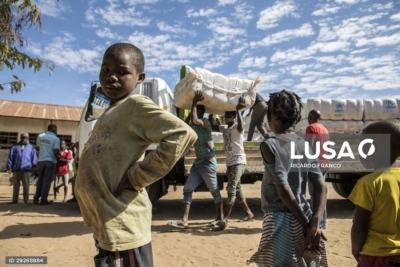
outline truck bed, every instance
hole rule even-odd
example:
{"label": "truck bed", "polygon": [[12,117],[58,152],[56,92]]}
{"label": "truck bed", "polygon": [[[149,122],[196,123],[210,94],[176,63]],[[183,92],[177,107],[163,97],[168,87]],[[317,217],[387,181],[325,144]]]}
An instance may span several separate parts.
{"label": "truck bed", "polygon": [[[245,142],[245,150],[247,161],[246,169],[244,175],[244,176],[249,175],[263,175],[264,171],[264,167],[262,158],[261,153],[259,147],[261,142]],[[222,176],[226,174],[226,160],[224,148],[222,143],[215,143],[215,150],[217,158],[217,175]],[[194,148],[192,147],[185,156],[185,163],[184,161],[185,169],[185,176],[188,176],[190,172],[190,169],[196,157]]]}

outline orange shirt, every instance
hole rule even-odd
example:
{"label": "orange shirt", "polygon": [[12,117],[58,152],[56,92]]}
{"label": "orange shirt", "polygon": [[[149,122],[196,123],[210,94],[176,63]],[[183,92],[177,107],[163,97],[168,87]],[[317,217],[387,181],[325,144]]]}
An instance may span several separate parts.
{"label": "orange shirt", "polygon": [[325,142],[330,140],[328,131],[322,123],[317,122],[309,125],[306,129],[306,135],[310,135],[311,138],[314,139],[313,146],[312,148],[315,154],[316,148],[316,142],[320,141],[320,151],[319,162],[322,164],[329,164],[329,160],[322,157],[327,152],[323,150],[322,146]]}

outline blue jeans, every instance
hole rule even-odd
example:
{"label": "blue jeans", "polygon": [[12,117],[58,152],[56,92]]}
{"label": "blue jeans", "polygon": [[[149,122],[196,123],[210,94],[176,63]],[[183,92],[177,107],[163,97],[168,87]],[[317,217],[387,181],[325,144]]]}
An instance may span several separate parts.
{"label": "blue jeans", "polygon": [[204,181],[206,185],[214,199],[214,203],[218,203],[222,202],[222,199],[218,185],[216,171],[217,167],[212,163],[208,161],[204,161],[203,163],[194,165],[191,168],[190,173],[188,179],[185,184],[183,191],[184,196],[183,201],[184,203],[191,204],[192,200],[192,195],[195,189]]}
{"label": "blue jeans", "polygon": [[[327,209],[325,205],[325,210],[324,210],[321,222],[321,227],[322,229],[326,229],[327,223]],[[308,183],[308,186],[309,192],[311,196],[311,210],[313,207],[313,187],[312,183]],[[327,170],[323,170],[321,171],[323,176],[324,180],[325,181]]]}
{"label": "blue jeans", "polygon": [[39,197],[40,198],[40,202],[47,202],[48,200],[48,196],[51,185],[51,184],[55,178],[56,164],[50,161],[42,161],[37,163],[37,164],[39,171],[39,175],[36,190],[36,192],[34,196],[34,202],[35,202],[39,201]]}

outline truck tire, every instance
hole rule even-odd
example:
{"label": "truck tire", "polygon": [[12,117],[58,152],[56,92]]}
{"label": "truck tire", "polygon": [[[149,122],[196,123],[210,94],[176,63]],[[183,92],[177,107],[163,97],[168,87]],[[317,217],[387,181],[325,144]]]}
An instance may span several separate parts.
{"label": "truck tire", "polygon": [[163,178],[150,185],[147,187],[146,188],[148,196],[152,204],[153,204],[163,196],[167,193],[168,188],[168,184],[166,183],[165,182],[164,178]]}
{"label": "truck tire", "polygon": [[332,185],[337,194],[338,194],[342,197],[347,199],[350,194],[352,191],[355,185],[353,182],[337,182],[339,183],[332,182]]}

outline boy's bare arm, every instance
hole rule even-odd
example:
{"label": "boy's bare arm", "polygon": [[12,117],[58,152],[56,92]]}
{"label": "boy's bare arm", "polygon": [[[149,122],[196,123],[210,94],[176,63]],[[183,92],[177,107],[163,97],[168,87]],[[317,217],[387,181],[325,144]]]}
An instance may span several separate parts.
{"label": "boy's bare arm", "polygon": [[191,118],[193,123],[200,126],[204,124],[202,119],[199,119],[197,115],[197,102],[201,101],[205,98],[202,96],[202,92],[199,90],[195,92],[195,95],[193,99],[191,111],[192,116]]}
{"label": "boy's bare arm", "polygon": [[236,107],[237,116],[237,120],[238,124],[237,129],[240,133],[243,132],[244,128],[243,127],[243,120],[242,115],[240,110],[244,108],[245,106],[245,99],[242,97],[240,97],[238,103]]}
{"label": "boy's bare arm", "polygon": [[325,181],[320,177],[309,177],[309,182],[311,182],[314,188],[313,207],[313,215],[312,219],[310,223],[310,228],[313,229],[319,229],[320,224],[322,219],[322,216],[326,206],[327,196],[327,189]]}
{"label": "boy's bare arm", "polygon": [[371,212],[361,207],[356,205],[355,214],[354,212],[353,220],[353,224],[351,230],[351,237],[352,253],[357,262],[359,258],[360,254],[359,254],[363,247],[367,238],[369,222],[371,214]]}

